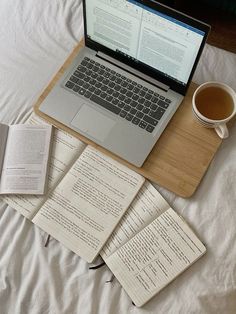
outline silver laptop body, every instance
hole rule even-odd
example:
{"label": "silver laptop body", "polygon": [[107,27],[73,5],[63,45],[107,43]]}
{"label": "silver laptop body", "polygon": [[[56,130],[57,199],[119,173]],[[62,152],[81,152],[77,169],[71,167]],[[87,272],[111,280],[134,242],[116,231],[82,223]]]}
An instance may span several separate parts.
{"label": "silver laptop body", "polygon": [[83,0],[84,14],[85,46],[79,53],[70,66],[40,106],[40,111],[55,119],[117,155],[127,161],[139,167],[141,166],[182,101],[186,92],[203,48],[209,30],[209,26],[184,15],[154,1],[96,0]]}

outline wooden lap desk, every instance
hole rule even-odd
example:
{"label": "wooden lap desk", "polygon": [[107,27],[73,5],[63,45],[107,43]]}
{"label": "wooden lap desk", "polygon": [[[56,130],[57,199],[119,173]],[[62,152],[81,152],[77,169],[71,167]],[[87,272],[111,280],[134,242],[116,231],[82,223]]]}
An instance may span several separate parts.
{"label": "wooden lap desk", "polygon": [[187,94],[179,108],[163,133],[141,168],[136,167],[123,160],[95,144],[95,143],[55,120],[49,117],[40,111],[40,104],[44,99],[76,55],[83,44],[81,41],[75,48],[61,68],[39,98],[34,107],[34,111],[40,116],[59,128],[63,129],[80,139],[84,142],[92,145],[105,152],[117,160],[127,165],[150,180],[171,191],[182,197],[190,197],[194,192],[199,184],[222,141],[216,134],[214,130],[205,128],[198,124],[194,119],[192,114],[191,101],[192,95],[197,86],[195,83],[191,83]]}

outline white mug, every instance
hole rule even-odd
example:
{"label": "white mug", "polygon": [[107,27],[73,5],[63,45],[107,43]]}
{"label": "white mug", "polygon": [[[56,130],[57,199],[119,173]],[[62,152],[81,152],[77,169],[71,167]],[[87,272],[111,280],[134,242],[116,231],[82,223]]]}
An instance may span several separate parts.
{"label": "white mug", "polygon": [[193,95],[192,102],[192,107],[194,115],[201,124],[206,127],[211,128],[215,128],[216,133],[218,134],[220,138],[228,138],[229,134],[226,124],[236,113],[236,94],[232,88],[227,85],[223,83],[217,82],[207,82],[200,85],[195,91]]}

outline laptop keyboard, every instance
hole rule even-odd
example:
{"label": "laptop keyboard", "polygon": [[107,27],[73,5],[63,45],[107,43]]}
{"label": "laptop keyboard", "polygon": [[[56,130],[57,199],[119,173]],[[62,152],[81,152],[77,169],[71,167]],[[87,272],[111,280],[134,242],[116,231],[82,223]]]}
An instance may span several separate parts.
{"label": "laptop keyboard", "polygon": [[85,57],[81,62],[65,84],[66,88],[92,101],[115,114],[150,133],[152,133],[155,127],[159,122],[171,102],[171,100],[136,82],[122,75],[87,57]]}

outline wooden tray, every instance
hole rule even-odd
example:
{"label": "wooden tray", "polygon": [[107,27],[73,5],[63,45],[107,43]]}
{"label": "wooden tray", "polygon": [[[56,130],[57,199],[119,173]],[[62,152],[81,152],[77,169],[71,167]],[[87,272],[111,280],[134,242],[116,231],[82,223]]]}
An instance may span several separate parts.
{"label": "wooden tray", "polygon": [[66,61],[55,76],[39,98],[34,107],[34,111],[40,116],[48,121],[57,127],[65,130],[83,141],[96,147],[102,151],[107,153],[115,159],[127,165],[150,180],[183,197],[190,197],[194,192],[199,184],[222,141],[216,134],[214,130],[205,128],[198,124],[193,118],[191,104],[191,98],[193,93],[197,86],[196,84],[192,83],[184,100],[151,152],[142,167],[138,168],[132,165],[109,152],[78,133],[46,115],[40,111],[40,105],[76,55],[83,44],[82,40],[75,48]]}

